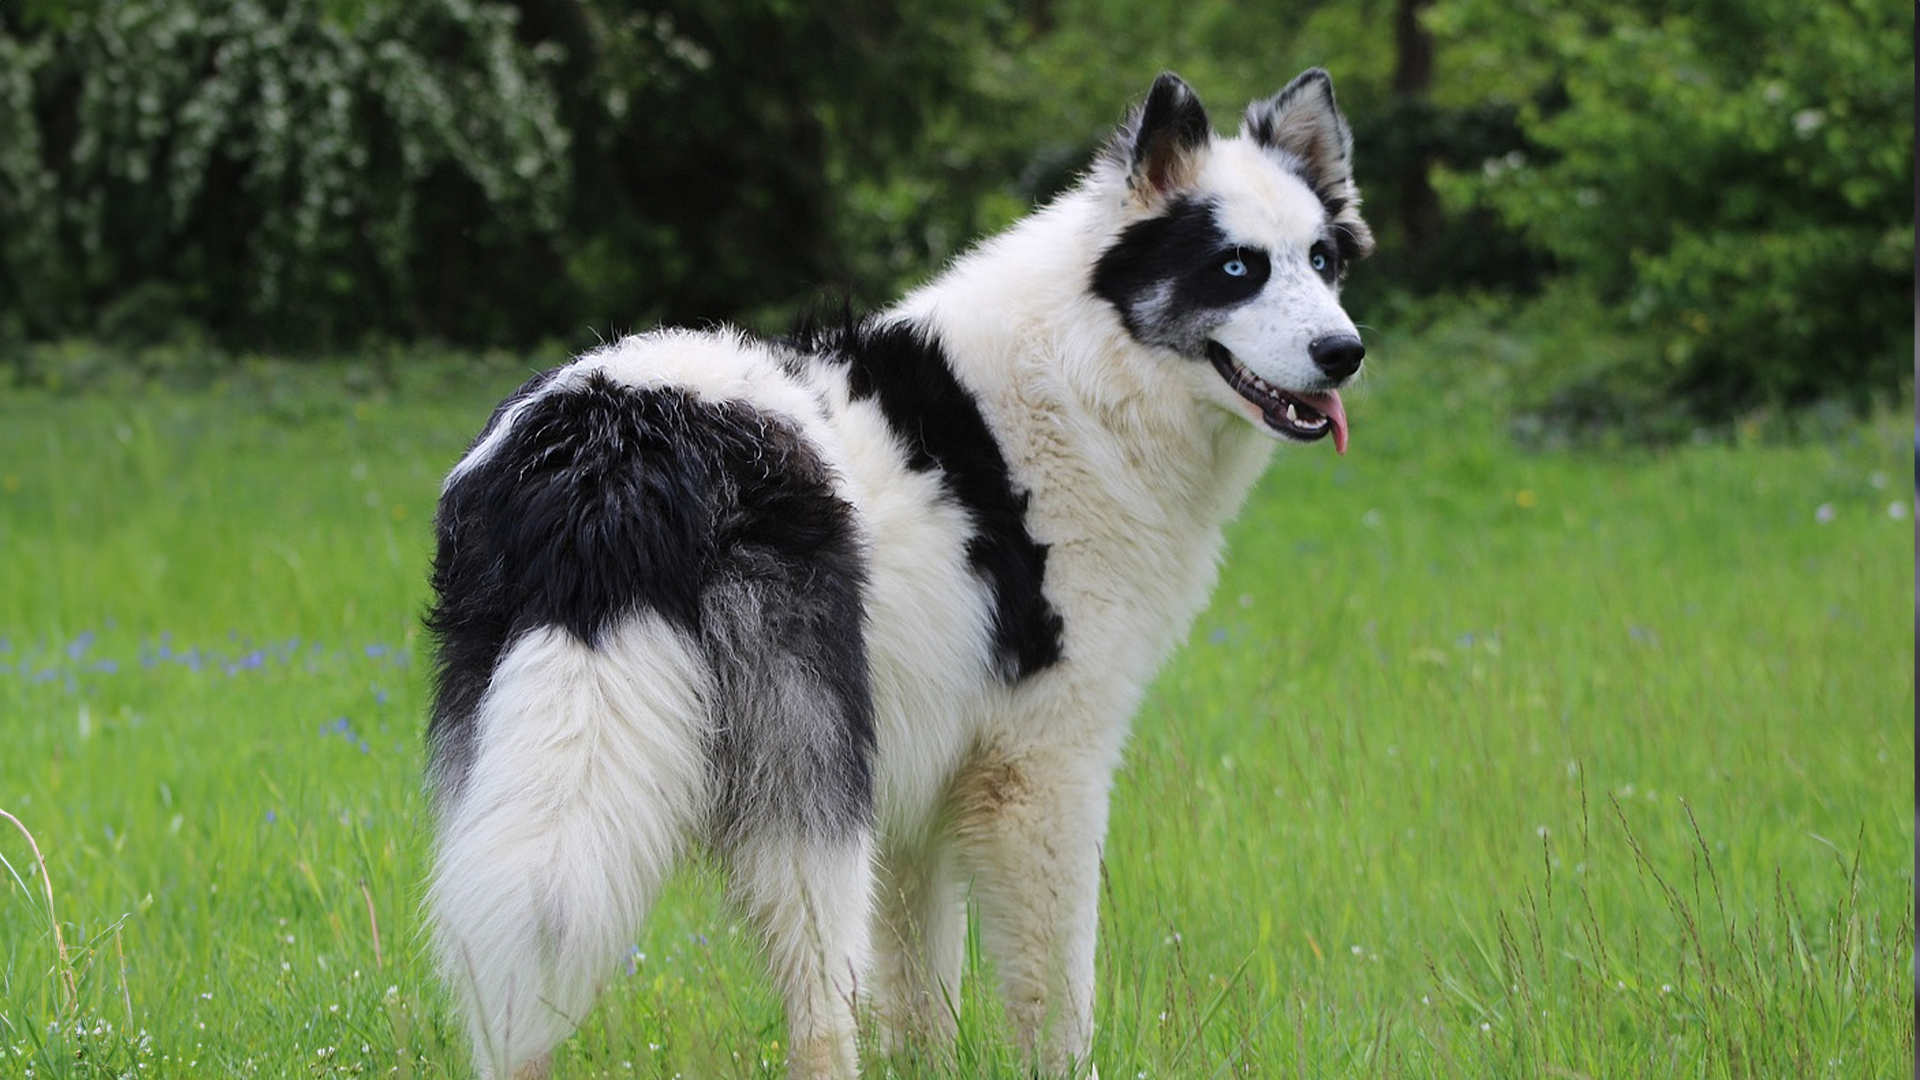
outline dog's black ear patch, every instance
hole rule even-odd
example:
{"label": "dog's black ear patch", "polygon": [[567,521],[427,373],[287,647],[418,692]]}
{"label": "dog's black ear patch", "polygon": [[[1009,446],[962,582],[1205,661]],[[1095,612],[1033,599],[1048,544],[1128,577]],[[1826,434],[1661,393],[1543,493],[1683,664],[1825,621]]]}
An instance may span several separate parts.
{"label": "dog's black ear patch", "polygon": [[1343,259],[1349,261],[1369,255],[1374,245],[1370,229],[1358,215],[1359,193],[1352,176],[1352,133],[1336,102],[1331,76],[1324,69],[1314,68],[1304,72],[1272,98],[1250,104],[1243,117],[1242,134],[1277,155],[1309,185],[1324,205],[1339,237]]}
{"label": "dog's black ear patch", "polygon": [[1129,190],[1146,205],[1154,206],[1190,185],[1199,154],[1210,142],[1214,134],[1208,114],[1193,89],[1178,76],[1166,71],[1157,78],[1144,104],[1121,126],[1109,148],[1109,158],[1121,164],[1127,172]]}

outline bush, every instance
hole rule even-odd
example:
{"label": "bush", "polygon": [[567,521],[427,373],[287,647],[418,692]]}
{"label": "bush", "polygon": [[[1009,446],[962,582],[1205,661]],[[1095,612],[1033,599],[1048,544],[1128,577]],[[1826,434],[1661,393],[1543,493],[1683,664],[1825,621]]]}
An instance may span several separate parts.
{"label": "bush", "polygon": [[0,6],[0,333],[46,341],[74,335],[145,340],[210,333],[223,347],[280,349],[428,338],[468,344],[520,344],[664,320],[694,322],[793,311],[823,286],[861,292],[900,261],[849,260],[835,191],[889,191],[891,163],[926,147],[926,118],[961,115],[983,35],[980,13],[962,0],[851,0],[827,15],[779,0],[28,0]]}
{"label": "bush", "polygon": [[118,0],[0,17],[0,272],[35,335],[112,332],[93,313],[135,307],[137,322],[165,324],[182,317],[258,341],[323,343],[378,331],[416,333],[438,330],[439,304],[481,281],[470,260],[538,257],[557,226],[568,186],[566,141],[539,54],[515,42],[513,10],[479,0],[326,5],[312,0]]}
{"label": "bush", "polygon": [[1857,401],[1896,390],[1912,340],[1913,263],[1913,8],[1861,0],[1714,0],[1680,7],[1646,0],[1536,0],[1521,7],[1487,0],[1444,0],[1434,25],[1453,48],[1500,55],[1527,135],[1541,152],[1498,159],[1449,175],[1443,185],[1455,207],[1489,206],[1551,254],[1569,278],[1619,310],[1629,326],[1658,344],[1654,355],[1634,358],[1632,376],[1650,397],[1674,402],[1696,417],[1723,419],[1755,407],[1792,407],[1817,396]]}

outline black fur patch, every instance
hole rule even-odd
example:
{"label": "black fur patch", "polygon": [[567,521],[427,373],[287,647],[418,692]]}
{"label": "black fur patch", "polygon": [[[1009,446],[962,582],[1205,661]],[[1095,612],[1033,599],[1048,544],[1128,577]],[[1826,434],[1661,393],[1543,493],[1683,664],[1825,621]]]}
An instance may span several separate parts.
{"label": "black fur patch", "polygon": [[[739,403],[706,403],[679,389],[632,389],[596,372],[576,387],[549,392],[527,404],[485,456],[449,481],[437,514],[438,549],[431,579],[437,599],[426,621],[436,640],[436,698],[428,736],[441,787],[456,789],[471,761],[474,719],[494,669],[514,637],[536,627],[557,625],[592,647],[624,617],[651,611],[704,647],[718,685],[714,755],[723,793],[743,790],[738,776],[764,776],[768,753],[805,785],[767,788],[758,795],[770,811],[815,828],[837,827],[864,818],[870,809],[873,720],[862,624],[864,563],[851,507],[836,495],[826,465],[791,427]],[[553,378],[552,372],[529,383],[495,413],[488,429]],[[746,810],[722,801],[720,826]],[[769,710],[803,711],[791,724]]]}
{"label": "black fur patch", "polygon": [[1176,75],[1165,71],[1156,80],[1139,112],[1130,155],[1130,182],[1140,189],[1162,195],[1177,188],[1183,179],[1182,174],[1199,150],[1207,146],[1213,135],[1211,123],[1204,107],[1189,86]]}
{"label": "black fur patch", "polygon": [[1357,226],[1335,219],[1329,226],[1330,235],[1339,256],[1339,275],[1344,276],[1345,272],[1352,263],[1364,258],[1372,252],[1374,243],[1370,231],[1363,226]]}
{"label": "black fur patch", "polygon": [[[428,730],[429,751],[434,771],[445,789],[456,787],[470,765],[473,746],[471,727],[514,622],[514,612],[498,581],[498,568],[486,564],[484,553],[464,537],[476,526],[467,521],[476,493],[462,484],[444,491],[436,517],[437,549],[431,580],[437,597],[424,622],[435,640],[434,700]],[[498,405],[468,450],[469,454],[492,434],[510,410],[543,388],[561,370],[556,368],[535,375]]]}
{"label": "black fur patch", "polygon": [[[1096,262],[1091,282],[1092,292],[1116,308],[1129,332],[1140,341],[1198,355],[1203,334],[1196,330],[1195,315],[1226,310],[1254,298],[1265,285],[1271,273],[1270,257],[1263,249],[1234,246],[1217,224],[1214,204],[1185,196],[1171,203],[1166,213],[1131,224]],[[1237,260],[1246,272],[1237,276],[1226,271]]]}
{"label": "black fur patch", "polygon": [[992,590],[994,602],[994,653],[1000,676],[1010,682],[1028,677],[1060,661],[1064,623],[1044,594],[1044,579],[1048,548],[1034,539],[1025,524],[1029,494],[1015,489],[1007,463],[973,396],[958,381],[937,338],[920,325],[848,319],[836,328],[807,321],[788,340],[793,347],[847,364],[850,390],[856,398],[873,398],[909,454],[909,467],[921,472],[938,471],[948,492],[971,515],[974,531],[966,546],[971,567]]}

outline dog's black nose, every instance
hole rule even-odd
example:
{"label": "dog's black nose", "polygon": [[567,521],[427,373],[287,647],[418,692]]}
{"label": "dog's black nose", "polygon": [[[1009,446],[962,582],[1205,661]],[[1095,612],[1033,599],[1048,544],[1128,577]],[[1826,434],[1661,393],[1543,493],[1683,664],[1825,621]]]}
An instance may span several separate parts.
{"label": "dog's black nose", "polygon": [[1358,337],[1350,335],[1338,335],[1313,340],[1309,345],[1309,358],[1328,376],[1335,379],[1344,379],[1352,375],[1360,368],[1365,355],[1365,346]]}

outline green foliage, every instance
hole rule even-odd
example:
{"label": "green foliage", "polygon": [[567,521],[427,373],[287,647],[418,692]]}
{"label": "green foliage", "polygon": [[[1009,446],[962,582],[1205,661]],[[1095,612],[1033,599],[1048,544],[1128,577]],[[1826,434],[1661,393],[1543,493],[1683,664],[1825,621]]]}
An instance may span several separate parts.
{"label": "green foliage", "polygon": [[[850,254],[849,196],[922,154],[929,118],[968,111],[969,79],[981,42],[980,15],[968,0],[862,0],[834,5],[830,14],[779,0],[674,0],[664,3],[560,0],[526,4],[523,32],[562,57],[554,78],[563,96],[563,121],[574,133],[575,185],[564,245],[573,294],[564,331],[586,325],[624,330],[652,322],[735,319],[774,324],[828,292],[891,292],[894,280],[875,281],[876,266]],[[958,191],[941,197],[957,205],[967,198]]]}
{"label": "green foliage", "polygon": [[791,310],[822,288],[856,288],[873,269],[846,258],[830,177],[855,188],[922,141],[922,116],[965,97],[982,34],[974,7],[959,0],[843,3],[827,16],[778,0],[642,3],[613,0],[128,0],[124,3],[42,2],[0,12],[0,334],[44,338],[80,333],[137,343],[196,336],[203,327],[231,344],[283,348],[386,337],[493,343],[631,327],[658,319],[697,321]]}
{"label": "green foliage", "polygon": [[1443,0],[1432,23],[1484,89],[1519,104],[1521,124],[1536,148],[1451,173],[1444,185],[1456,206],[1488,205],[1552,255],[1565,273],[1612,306],[1616,317],[1646,335],[1654,347],[1619,374],[1643,405],[1671,398],[1698,416],[1723,417],[1757,405],[1789,406],[1809,397],[1861,398],[1895,389],[1911,337],[1913,218],[1913,8],[1858,0],[1728,0],[1680,6],[1626,0],[1514,5],[1486,0]]}
{"label": "green foliage", "polygon": [[77,331],[147,338],[181,318],[251,338],[298,342],[432,331],[434,305],[459,301],[463,313],[486,318],[484,276],[468,272],[460,260],[534,249],[556,227],[569,183],[565,132],[554,121],[558,103],[544,75],[547,59],[516,42],[514,12],[498,4],[452,0],[347,6],[306,0],[131,0],[71,7],[58,22],[0,21],[0,296],[13,293],[31,331],[39,335]]}

